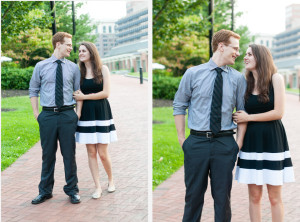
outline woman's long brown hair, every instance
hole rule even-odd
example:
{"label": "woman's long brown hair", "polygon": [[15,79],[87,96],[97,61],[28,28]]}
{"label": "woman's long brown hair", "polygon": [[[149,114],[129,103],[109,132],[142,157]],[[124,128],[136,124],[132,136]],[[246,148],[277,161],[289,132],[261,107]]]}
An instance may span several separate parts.
{"label": "woman's long brown hair", "polygon": [[[92,69],[94,76],[94,81],[99,84],[103,81],[102,68],[102,62],[99,54],[96,47],[93,43],[89,42],[83,42],[79,44],[81,45],[79,46],[83,45],[86,47],[90,54],[90,60],[92,65]],[[84,62],[79,61],[79,65],[81,74],[81,84],[82,84],[84,79],[86,76],[86,67]]]}
{"label": "woman's long brown hair", "polygon": [[[252,53],[255,59],[256,63],[256,67],[255,67],[258,74],[257,87],[259,93],[258,97],[258,101],[265,103],[269,102],[269,88],[271,83],[272,85],[272,75],[276,73],[277,69],[274,63],[270,50],[266,47],[262,45],[252,44],[248,46],[252,49]],[[245,101],[247,101],[249,97],[252,93],[254,89],[255,83],[254,77],[252,72],[246,70],[245,76],[246,76],[247,83],[247,87],[245,95]]]}

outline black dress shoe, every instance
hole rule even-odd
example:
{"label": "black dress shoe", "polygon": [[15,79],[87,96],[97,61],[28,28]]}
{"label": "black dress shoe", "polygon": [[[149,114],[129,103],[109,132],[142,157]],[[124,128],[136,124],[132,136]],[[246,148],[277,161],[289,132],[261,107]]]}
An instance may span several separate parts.
{"label": "black dress shoe", "polygon": [[75,195],[70,195],[70,200],[72,204],[77,204],[81,202],[80,200],[80,196],[77,194],[73,194]]}
{"label": "black dress shoe", "polygon": [[43,195],[39,194],[35,199],[33,199],[31,203],[34,204],[39,204],[43,202],[48,199],[52,198],[54,196],[51,194]]}

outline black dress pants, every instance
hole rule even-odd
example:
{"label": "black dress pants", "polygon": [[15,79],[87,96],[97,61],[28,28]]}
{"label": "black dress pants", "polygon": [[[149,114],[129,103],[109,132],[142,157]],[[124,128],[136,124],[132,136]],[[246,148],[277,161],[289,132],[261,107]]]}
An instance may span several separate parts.
{"label": "black dress pants", "polygon": [[75,133],[77,125],[78,118],[76,113],[72,109],[60,112],[46,111],[42,111],[38,117],[42,150],[42,165],[41,180],[39,186],[39,194],[51,194],[53,190],[54,182],[54,171],[55,167],[57,146],[59,141],[60,145],[61,153],[63,157],[66,184],[63,189],[66,194],[69,195],[77,194],[79,192],[77,184],[78,183],[76,162],[75,155],[76,142],[75,141]]}
{"label": "black dress pants", "polygon": [[211,187],[211,193],[214,200],[215,220],[217,222],[231,222],[231,217],[230,196],[232,185],[232,171],[234,167],[237,156],[239,150],[233,136],[227,136],[215,138],[208,138],[201,136],[190,135],[183,144],[184,158],[185,183],[186,187],[185,206],[183,218],[183,222],[193,222],[200,221],[204,200],[204,196],[207,188],[208,180],[208,176],[210,177]]}

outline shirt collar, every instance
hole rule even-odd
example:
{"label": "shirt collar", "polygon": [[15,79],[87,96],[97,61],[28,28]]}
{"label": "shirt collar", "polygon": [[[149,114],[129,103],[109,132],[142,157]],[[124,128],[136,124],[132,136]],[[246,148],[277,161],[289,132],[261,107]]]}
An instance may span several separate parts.
{"label": "shirt collar", "polygon": [[[209,71],[210,69],[211,71],[218,67],[214,61],[212,59],[211,57],[208,63],[209,67]],[[220,68],[225,72],[228,73],[229,69],[230,68],[226,65],[219,67]]]}
{"label": "shirt collar", "polygon": [[[54,55],[53,53],[51,57],[52,58],[50,58],[53,63],[57,61],[55,60],[58,60]],[[59,60],[63,63],[66,63],[66,59],[64,58],[63,58]]]}

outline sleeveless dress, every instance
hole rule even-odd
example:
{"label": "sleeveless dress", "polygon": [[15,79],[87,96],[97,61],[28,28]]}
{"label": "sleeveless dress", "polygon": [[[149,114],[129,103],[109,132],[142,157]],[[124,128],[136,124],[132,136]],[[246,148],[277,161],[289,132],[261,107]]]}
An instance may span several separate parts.
{"label": "sleeveless dress", "polygon": [[[81,115],[77,125],[76,136],[76,142],[83,144],[96,144],[98,143],[107,144],[111,142],[117,141],[117,136],[113,118],[111,110],[110,105],[107,99],[102,99],[98,100],[84,100],[83,103]],[[81,90],[83,94],[87,94],[96,93],[103,91],[103,80],[100,84],[96,84],[93,79],[84,79],[83,83],[81,86]]]}
{"label": "sleeveless dress", "polygon": [[[265,184],[274,185],[281,185],[284,183],[294,181],[294,173],[287,139],[284,127],[281,120],[273,120],[275,121],[257,122],[248,122],[247,130],[245,134],[243,146],[239,154],[236,170],[235,179],[240,183],[261,185]],[[271,84],[269,94],[270,101],[267,103],[262,103],[258,101],[258,96],[253,94],[249,96],[248,100],[245,104],[245,109],[247,113],[252,114],[264,113],[274,109],[274,90]]]}

